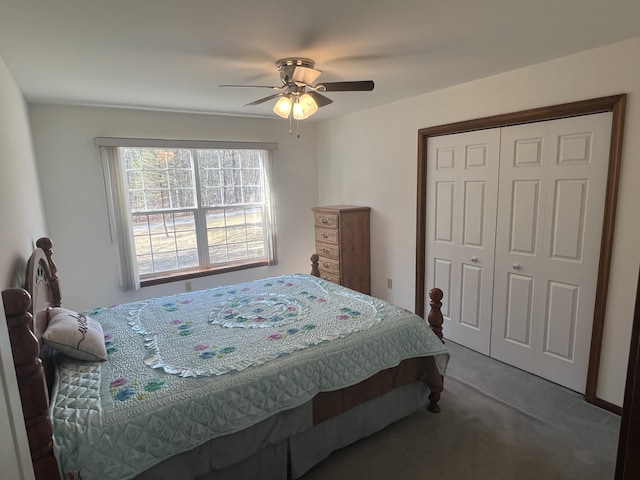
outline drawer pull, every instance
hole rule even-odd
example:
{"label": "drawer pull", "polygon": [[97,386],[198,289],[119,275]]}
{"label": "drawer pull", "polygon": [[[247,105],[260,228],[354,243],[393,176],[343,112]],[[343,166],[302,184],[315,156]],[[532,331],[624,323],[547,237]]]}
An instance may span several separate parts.
{"label": "drawer pull", "polygon": [[326,268],[328,268],[332,265],[331,264],[327,262],[323,262],[323,266]]}
{"label": "drawer pull", "polygon": [[323,232],[322,231],[321,236],[326,239],[329,238],[329,234],[325,232]]}
{"label": "drawer pull", "polygon": [[320,217],[320,222],[323,224],[328,224],[330,223],[328,218],[324,217]]}
{"label": "drawer pull", "polygon": [[328,254],[331,251],[328,248],[324,247],[320,250],[324,253]]}
{"label": "drawer pull", "polygon": [[327,276],[323,276],[322,278],[329,281],[331,280],[331,278]]}

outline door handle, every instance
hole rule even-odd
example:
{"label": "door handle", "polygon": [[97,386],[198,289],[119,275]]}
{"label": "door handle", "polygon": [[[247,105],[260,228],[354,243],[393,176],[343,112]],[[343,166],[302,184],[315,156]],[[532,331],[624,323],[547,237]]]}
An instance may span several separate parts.
{"label": "door handle", "polygon": [[471,262],[477,263],[479,259],[477,258],[479,257],[474,256],[472,257],[471,258]]}
{"label": "door handle", "polygon": [[521,265],[517,263],[513,264],[513,269],[515,270],[519,270],[521,269]]}

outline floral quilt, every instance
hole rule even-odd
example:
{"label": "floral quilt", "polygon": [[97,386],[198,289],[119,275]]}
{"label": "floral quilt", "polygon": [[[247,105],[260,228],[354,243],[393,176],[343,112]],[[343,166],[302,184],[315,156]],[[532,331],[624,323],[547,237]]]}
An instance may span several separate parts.
{"label": "floral quilt", "polygon": [[246,428],[278,412],[301,405],[319,392],[338,389],[358,382],[409,357],[434,355],[443,375],[448,358],[445,348],[420,317],[383,301],[307,275],[291,275],[92,310],[84,313],[102,323],[109,360],[101,363],[82,362],[64,358],[60,363],[52,408],[55,450],[66,478],[128,479],[168,457],[192,448],[210,439]]}

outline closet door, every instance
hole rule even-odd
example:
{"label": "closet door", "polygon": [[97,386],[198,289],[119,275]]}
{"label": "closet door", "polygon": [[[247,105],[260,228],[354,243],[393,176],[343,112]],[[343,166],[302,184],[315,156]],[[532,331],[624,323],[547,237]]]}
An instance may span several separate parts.
{"label": "closet door", "polygon": [[497,225],[491,356],[582,393],[585,389],[591,336],[608,166],[611,114],[605,113],[502,128]]}
{"label": "closet door", "polygon": [[445,338],[488,355],[490,350],[492,286],[493,278],[500,128],[431,138],[428,142],[428,155],[430,159],[427,174],[427,194],[426,289],[437,287],[444,291],[442,311],[444,318],[443,330]]}

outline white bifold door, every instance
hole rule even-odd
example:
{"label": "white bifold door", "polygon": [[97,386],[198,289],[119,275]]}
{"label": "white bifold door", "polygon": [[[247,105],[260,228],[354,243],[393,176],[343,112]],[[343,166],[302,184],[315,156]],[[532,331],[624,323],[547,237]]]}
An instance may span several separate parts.
{"label": "white bifold door", "polygon": [[490,354],[496,218],[500,148],[500,129],[493,129],[431,138],[428,142],[427,203],[427,288],[438,287],[444,291],[442,310],[444,318],[443,331],[445,337],[487,355]]}
{"label": "white bifold door", "polygon": [[444,333],[446,338],[582,393],[585,389],[589,355],[608,167],[611,113],[604,113],[430,138],[428,150],[426,286],[443,288]]}

